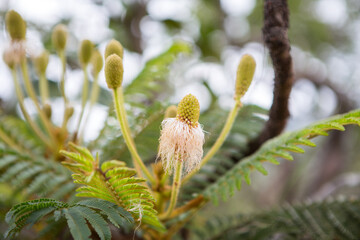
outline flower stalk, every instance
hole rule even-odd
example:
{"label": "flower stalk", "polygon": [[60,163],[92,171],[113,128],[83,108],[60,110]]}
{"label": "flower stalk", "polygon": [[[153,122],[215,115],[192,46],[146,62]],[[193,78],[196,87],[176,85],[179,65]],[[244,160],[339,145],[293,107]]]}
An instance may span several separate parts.
{"label": "flower stalk", "polygon": [[177,161],[176,166],[174,170],[174,176],[172,185],[172,189],[170,201],[169,206],[167,210],[165,215],[167,219],[171,214],[176,206],[177,201],[181,185],[182,170],[183,166],[183,161]]}

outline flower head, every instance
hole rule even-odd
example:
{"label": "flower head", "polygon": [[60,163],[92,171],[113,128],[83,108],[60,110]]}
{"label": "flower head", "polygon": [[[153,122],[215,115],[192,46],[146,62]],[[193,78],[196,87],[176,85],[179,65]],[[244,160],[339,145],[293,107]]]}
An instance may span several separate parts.
{"label": "flower head", "polygon": [[184,97],[178,105],[176,118],[166,118],[162,123],[162,127],[160,139],[160,143],[158,156],[161,160],[164,168],[166,172],[171,172],[177,161],[183,161],[184,163],[186,172],[189,172],[199,166],[203,155],[204,133],[201,126],[198,122],[200,111],[199,103],[195,96],[189,94]]}

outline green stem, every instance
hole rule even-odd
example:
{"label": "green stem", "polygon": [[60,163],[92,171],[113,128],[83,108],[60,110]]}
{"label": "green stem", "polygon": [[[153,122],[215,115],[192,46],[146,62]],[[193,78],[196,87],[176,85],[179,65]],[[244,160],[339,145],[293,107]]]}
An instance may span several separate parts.
{"label": "green stem", "polygon": [[116,113],[121,129],[126,144],[131,154],[133,161],[135,167],[140,177],[142,174],[141,169],[153,186],[156,182],[154,178],[144,164],[141,159],[138,153],[133,140],[131,134],[128,122],[127,120],[126,111],[124,107],[124,99],[122,89],[122,87],[120,87],[116,89],[113,89],[114,97],[114,101]]}
{"label": "green stem", "polygon": [[39,82],[40,80],[39,86],[39,90],[41,98],[41,100],[43,104],[46,103],[49,97],[48,88],[48,83],[47,79],[45,75],[45,73],[40,73],[39,76]]}
{"label": "green stem", "polygon": [[65,82],[66,64],[66,59],[65,52],[66,51],[62,50],[58,52],[58,54],[61,60],[62,66],[62,71],[60,83],[60,89],[62,96],[64,100],[65,107],[68,101],[66,97],[65,88]]}
{"label": "green stem", "polygon": [[81,111],[77,126],[77,132],[79,132],[81,124],[85,110],[86,105],[88,98],[88,94],[89,82],[88,75],[86,69],[87,65],[83,66],[84,79],[82,91],[82,96]]}
{"label": "green stem", "polygon": [[232,110],[230,111],[226,122],[220,134],[215,143],[207,153],[203,159],[202,160],[199,168],[195,169],[185,176],[182,182],[182,184],[186,183],[192,176],[196,174],[196,172],[210,160],[216,153],[220,148],[224,142],[226,138],[232,127],[237,115],[238,111],[240,108],[240,104],[236,103]]}
{"label": "green stem", "polygon": [[85,118],[83,126],[80,132],[81,132],[79,139],[79,142],[82,142],[83,137],[89,117],[91,113],[92,108],[97,101],[99,93],[98,76],[98,74],[97,73],[94,77],[94,80],[92,86],[90,98],[90,103],[86,118]]}
{"label": "green stem", "polygon": [[49,139],[43,133],[40,129],[34,122],[29,115],[24,105],[24,97],[22,93],[18,79],[16,74],[16,70],[14,69],[11,70],[14,83],[16,93],[19,103],[20,108],[26,120],[35,133],[49,148],[53,148],[53,147],[50,143]]}
{"label": "green stem", "polygon": [[169,217],[171,214],[176,205],[180,189],[181,185],[181,180],[183,164],[183,161],[179,160],[178,160],[176,165],[175,170],[173,181],[172,188],[171,196],[169,206],[165,215],[167,217]]}
{"label": "green stem", "polygon": [[24,80],[25,86],[25,88],[28,93],[30,97],[34,103],[39,115],[41,120],[53,143],[56,143],[56,140],[53,134],[51,124],[49,120],[41,109],[39,103],[34,89],[30,81],[29,75],[28,73],[26,60],[25,58],[22,62],[21,60],[21,68]]}

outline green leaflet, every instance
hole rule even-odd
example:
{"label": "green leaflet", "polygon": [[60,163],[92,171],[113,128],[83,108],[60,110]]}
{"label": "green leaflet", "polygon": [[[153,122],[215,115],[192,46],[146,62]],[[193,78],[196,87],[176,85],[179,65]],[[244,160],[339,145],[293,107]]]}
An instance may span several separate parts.
{"label": "green leaflet", "polygon": [[[200,170],[189,182],[182,187],[182,193],[180,197],[184,200],[189,200],[193,199],[193,194],[197,194],[204,191],[212,183],[218,180],[232,168],[236,164],[229,156],[235,156],[240,159],[242,154],[238,152],[244,150],[247,143],[261,131],[265,120],[259,116],[266,114],[266,110],[254,105],[244,105],[241,109],[229,134],[223,145],[211,161],[203,167]],[[208,133],[204,148],[205,153],[215,142],[218,136],[216,133],[220,133],[227,116],[227,112],[221,109],[215,109],[201,115],[200,119],[202,124],[204,124],[204,128]],[[231,184],[229,185],[229,189],[223,189],[232,193],[232,192],[236,186],[240,188],[242,178],[234,179],[235,185]],[[273,162],[277,160],[274,158]]]}
{"label": "green leaflet", "polygon": [[359,223],[360,225],[360,201],[357,199],[343,199],[341,200],[326,200],[319,202],[291,205],[288,204],[280,208],[264,211],[249,215],[241,215],[214,217],[207,221],[205,225],[195,229],[190,229],[195,233],[190,239],[224,239],[228,240],[237,239],[252,239],[256,240],[271,239],[281,235],[281,239],[330,239],[357,239],[360,234]]}
{"label": "green leaflet", "polygon": [[[69,145],[73,152],[61,151],[61,154],[68,158],[61,163],[75,173],[73,175],[74,183],[82,185],[77,190],[77,196],[82,197],[98,198],[115,204],[125,209],[137,220],[144,224],[147,224],[160,231],[166,230],[157,217],[157,212],[154,208],[154,199],[146,186],[140,184],[147,180],[134,177],[136,173],[134,169],[126,167],[124,162],[114,160],[108,161],[99,166],[99,161],[98,156],[95,160],[87,149],[71,143]],[[89,221],[95,221],[91,216],[91,212],[86,216]],[[116,218],[113,216],[109,220],[113,222]]]}
{"label": "green leaflet", "polygon": [[134,221],[131,215],[127,213],[124,209],[114,204],[98,199],[81,201],[72,205],[52,199],[37,199],[39,200],[28,201],[14,206],[6,215],[6,221],[10,226],[5,236],[12,239],[21,229],[27,225],[32,225],[38,222],[42,217],[53,215],[56,222],[61,218],[65,218],[69,227],[71,233],[74,239],[90,239],[90,235],[91,233],[88,224],[94,229],[102,240],[111,240],[111,232],[105,218],[109,219],[111,223],[118,227],[124,226],[127,222],[132,224]]}
{"label": "green leaflet", "polygon": [[242,178],[250,185],[250,173],[254,168],[265,175],[267,174],[266,170],[262,166],[264,162],[277,163],[276,158],[283,158],[289,160],[294,159],[288,152],[296,152],[300,153],[304,152],[296,145],[303,145],[312,147],[316,146],[309,139],[319,135],[327,135],[327,131],[335,129],[341,131],[345,130],[344,125],[355,124],[360,125],[360,110],[356,110],[346,114],[338,115],[311,125],[303,129],[283,134],[267,142],[255,153],[236,164],[232,169],[227,172],[214,183],[205,189],[204,196],[210,198],[214,204],[217,204],[219,200],[219,195],[224,200],[228,199],[237,181],[241,181]]}

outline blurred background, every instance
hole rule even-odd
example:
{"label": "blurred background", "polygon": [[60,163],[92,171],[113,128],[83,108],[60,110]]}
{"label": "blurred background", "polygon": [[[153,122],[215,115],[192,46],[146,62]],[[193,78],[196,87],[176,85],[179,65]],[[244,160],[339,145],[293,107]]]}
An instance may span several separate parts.
{"label": "blurred background", "polygon": [[[61,73],[60,61],[51,45],[51,30],[57,23],[64,23],[69,27],[70,36],[67,48],[68,62],[66,77],[66,90],[70,99],[80,104],[78,97],[81,91],[82,73],[77,57],[79,42],[87,38],[95,43],[102,53],[109,40],[115,38],[124,45],[124,85],[129,84],[141,70],[146,61],[164,51],[176,40],[182,40],[190,43],[193,48],[193,55],[184,61],[177,61],[171,69],[171,77],[175,91],[170,101],[176,103],[186,94],[191,92],[199,98],[202,111],[207,111],[215,97],[222,108],[229,109],[232,105],[236,68],[241,56],[246,53],[252,54],[256,60],[257,66],[254,81],[244,100],[244,104],[256,104],[268,110],[272,103],[273,71],[267,50],[262,40],[263,1],[256,0],[73,0],[0,0],[0,53],[10,44],[4,24],[4,16],[8,10],[13,9],[21,14],[28,24],[27,39],[28,55],[35,56],[45,48],[51,51],[50,60],[46,77],[53,83],[59,82]],[[290,99],[290,108],[291,116],[286,130],[298,129],[316,120],[360,107],[360,19],[360,0],[290,0],[289,4],[290,14],[290,27],[289,31],[295,74],[295,80]],[[341,193],[352,194],[358,196],[360,180],[360,133],[355,127],[344,133],[333,132],[328,138],[320,138],[315,141],[320,146],[315,149],[306,149],[308,153],[302,156],[296,154],[294,162],[284,162],[279,166],[268,166],[269,176],[262,176],[256,173],[252,176],[253,182],[251,186],[247,186],[225,206],[220,206],[220,212],[249,212],[261,206],[266,208],[283,203],[312,199],[321,199]],[[15,114],[20,111],[17,106],[10,72],[4,63],[0,61],[0,105],[2,114]],[[103,125],[111,99],[110,95],[97,104],[90,118],[91,129],[85,133],[85,140],[90,141],[96,138]],[[63,107],[61,99],[54,98],[52,102],[53,110],[53,121],[60,122],[60,116]],[[100,85],[106,88],[103,72],[100,76]],[[28,108],[32,108],[30,100]]]}

